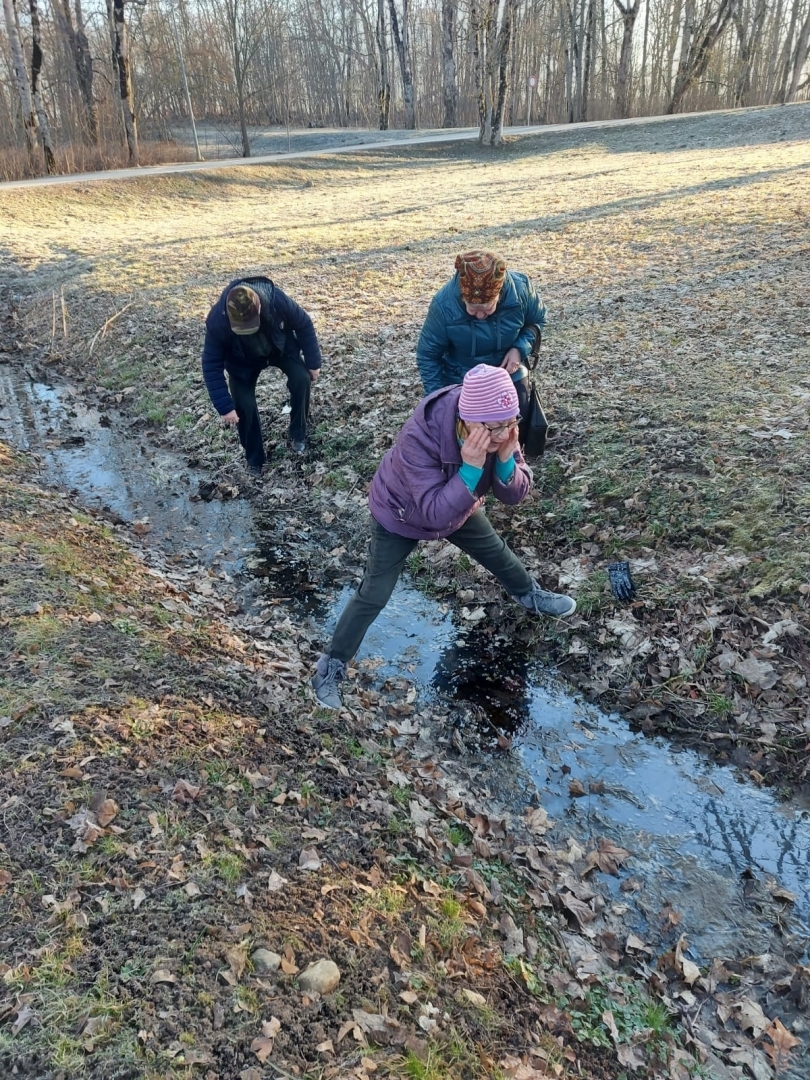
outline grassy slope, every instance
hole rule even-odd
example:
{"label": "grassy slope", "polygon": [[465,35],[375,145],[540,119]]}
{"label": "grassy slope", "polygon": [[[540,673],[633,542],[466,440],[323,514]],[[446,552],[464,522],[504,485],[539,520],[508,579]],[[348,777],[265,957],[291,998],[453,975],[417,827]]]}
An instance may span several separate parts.
{"label": "grassy slope", "polygon": [[[449,272],[455,250],[487,243],[533,274],[548,304],[551,322],[541,382],[558,430],[530,505],[501,519],[531,564],[553,585],[559,572],[578,591],[582,621],[552,634],[511,626],[552,651],[587,690],[636,709],[637,718],[712,733],[731,728],[756,776],[787,761],[798,779],[806,763],[802,689],[808,585],[807,546],[807,215],[810,111],[806,107],[677,122],[678,146],[663,128],[520,141],[495,161],[475,150],[432,150],[195,176],[9,194],[0,203],[0,235],[10,267],[5,346],[84,383],[89,397],[126,408],[224,478],[240,476],[232,445],[213,422],[197,377],[201,318],[232,272],[267,270],[314,314],[325,346],[327,370],[317,389],[315,452],[302,466],[283,450],[282,386],[267,379],[263,399],[277,467],[256,500],[287,545],[304,529],[328,542],[325,572],[348,575],[363,555],[363,483],[418,395],[412,349],[428,298]],[[178,617],[176,593],[164,594],[97,525],[29,485],[20,465],[4,459],[4,633],[15,669],[5,685],[4,815],[13,836],[2,856],[5,923],[14,946],[3,975],[7,1002],[38,1016],[0,1051],[36,1077],[55,1069],[108,1076],[111,1062],[164,1077],[199,1050],[223,1076],[236,1076],[253,1061],[248,1048],[273,1008],[243,972],[232,987],[218,975],[255,943],[290,948],[293,966],[316,957],[338,936],[336,960],[361,978],[335,1012],[300,1013],[283,981],[284,1030],[304,1030],[306,1051],[335,1035],[352,1006],[375,1011],[399,994],[367,982],[398,932],[408,933],[420,973],[408,990],[454,1003],[450,1022],[427,1044],[441,1076],[469,1075],[525,1045],[526,1018],[511,1027],[507,1017],[531,1006],[531,972],[490,964],[495,915],[480,916],[473,891],[442,874],[437,895],[378,861],[412,832],[394,791],[385,797],[393,812],[350,804],[346,824],[341,770],[322,767],[324,750],[373,793],[386,788],[377,755],[273,689],[274,713],[245,707],[262,662],[196,608]],[[281,898],[268,903],[263,888],[271,865],[293,881],[306,829],[323,829],[331,814],[339,823],[325,847],[352,854],[308,891],[297,876],[280,933]],[[495,1012],[482,1018],[456,999],[448,961],[472,925],[476,960],[463,959]],[[634,558],[642,592],[631,616],[616,611],[605,588],[604,562],[617,555]],[[70,820],[107,796],[119,805],[112,827],[82,854]],[[547,931],[506,871],[514,912],[542,942]],[[762,691],[763,668],[734,672],[730,652],[774,666],[779,682]],[[273,632],[296,681],[305,671],[282,625]],[[604,1030],[598,994],[579,1008],[589,1032]],[[571,1045],[568,1019],[545,1014],[544,1027]],[[204,791],[188,804],[171,797],[179,777]],[[533,970],[543,981],[556,962],[543,946]],[[404,1070],[407,1051],[396,1045],[379,1060]],[[334,908],[341,889],[319,898],[323,883],[345,886],[352,903]],[[422,925],[432,935],[425,966],[418,951]],[[306,1068],[279,1036],[280,1059]],[[651,1021],[630,1000],[628,1026]],[[301,910],[325,913],[301,933]],[[455,575],[437,574],[431,584],[452,591]],[[365,889],[374,889],[373,912],[362,922]],[[263,899],[247,912],[240,885]],[[267,800],[294,790],[279,814]],[[272,787],[254,778],[269,759]],[[217,1003],[227,1010],[225,1028],[215,1027]],[[150,982],[165,967],[178,983]],[[180,890],[191,882],[201,888],[201,901]],[[484,600],[498,591],[477,579]],[[417,1016],[397,1013],[409,1032]],[[134,910],[138,885],[148,897]]]}
{"label": "grassy slope", "polygon": [[[493,245],[535,278],[550,312],[540,383],[558,434],[541,468],[533,502],[508,519],[514,541],[548,583],[577,590],[582,619],[548,635],[545,643],[584,691],[628,710],[642,723],[711,739],[758,777],[771,774],[802,782],[808,760],[802,669],[807,659],[808,519],[808,236],[806,190],[810,157],[810,109],[800,106],[589,134],[585,131],[517,141],[496,159],[472,147],[433,147],[284,166],[7,194],[0,233],[18,277],[22,337],[113,402],[122,400],[176,444],[229,471],[233,446],[212,422],[197,373],[202,318],[224,282],[239,271],[267,271],[314,314],[328,360],[315,400],[319,459],[301,475],[287,463],[278,408],[284,388],[268,380],[263,392],[278,467],[266,499],[308,497],[304,521],[323,520],[356,564],[362,556],[362,489],[397,427],[419,396],[412,349],[429,297],[450,271],[456,249]],[[616,611],[607,590],[604,566],[613,557],[631,557],[643,591],[631,612]]]}
{"label": "grassy slope", "polygon": [[[552,850],[507,845],[501,823],[478,819],[442,789],[441,771],[431,767],[420,777],[407,747],[399,752],[384,728],[411,710],[403,699],[391,715],[370,695],[362,718],[338,728],[292,688],[302,665],[293,645],[280,649],[284,626],[269,624],[270,637],[233,633],[209,599],[194,596],[158,570],[147,568],[108,526],[33,484],[30,464],[0,448],[0,529],[3,680],[0,686],[0,779],[4,828],[0,845],[0,1073],[29,1079],[179,1077],[198,1065],[209,1078],[255,1080],[268,1070],[310,1078],[390,1076],[438,1080],[572,1075],[609,1080],[620,1072],[602,1014],[611,1007],[625,1051],[656,1069],[680,1057],[668,1009],[651,997],[643,980],[615,971],[569,973],[548,894],[555,862]],[[296,990],[296,977],[308,963],[326,955],[341,968],[341,986],[322,999]],[[251,956],[258,946],[283,956],[281,971],[262,976]],[[315,848],[319,868],[300,869],[301,853]]]}

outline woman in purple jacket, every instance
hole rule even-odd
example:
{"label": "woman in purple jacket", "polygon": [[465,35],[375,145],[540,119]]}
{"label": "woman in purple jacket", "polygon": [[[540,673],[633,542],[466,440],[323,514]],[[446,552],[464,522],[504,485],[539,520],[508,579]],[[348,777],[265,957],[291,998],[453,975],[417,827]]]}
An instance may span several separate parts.
{"label": "woman in purple jacket", "polygon": [[338,710],[342,704],[338,684],[345,678],[348,661],[354,656],[372,622],[387,603],[407,559],[419,541],[446,538],[492,573],[514,599],[532,613],[561,617],[571,615],[577,606],[573,599],[541,589],[487,519],[481,507],[488,492],[504,504],[517,505],[529,494],[533,477],[521,454],[518,442],[518,395],[507,371],[482,363],[465,374],[463,384],[442,388],[423,399],[380,464],[370,487],[369,504],[373,522],[369,556],[363,580],[339,619],[329,649],[319,657],[312,684],[321,705]]}

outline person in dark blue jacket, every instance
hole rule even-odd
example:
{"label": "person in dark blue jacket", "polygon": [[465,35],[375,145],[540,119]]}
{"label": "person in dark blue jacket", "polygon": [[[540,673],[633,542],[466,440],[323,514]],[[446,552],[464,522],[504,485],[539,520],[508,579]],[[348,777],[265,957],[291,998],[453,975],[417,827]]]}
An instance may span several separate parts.
{"label": "person in dark blue jacket", "polygon": [[528,370],[525,365],[533,346],[545,323],[545,307],[527,275],[507,269],[506,262],[492,251],[475,250],[458,255],[455,262],[456,273],[432,299],[417,345],[416,358],[426,396],[443,387],[462,383],[467,372],[480,363],[504,368],[512,378],[518,395],[520,414],[527,416],[529,397]]}
{"label": "person in dark blue jacket", "polygon": [[253,475],[260,475],[266,460],[256,396],[256,384],[261,372],[268,367],[277,367],[286,375],[291,402],[289,434],[293,450],[302,454],[306,448],[306,427],[309,410],[311,386],[319,376],[323,359],[311,317],[268,278],[258,276],[233,280],[226,288],[208,314],[202,360],[203,377],[213,405],[225,423],[237,425],[241,444],[245,451],[248,469]]}

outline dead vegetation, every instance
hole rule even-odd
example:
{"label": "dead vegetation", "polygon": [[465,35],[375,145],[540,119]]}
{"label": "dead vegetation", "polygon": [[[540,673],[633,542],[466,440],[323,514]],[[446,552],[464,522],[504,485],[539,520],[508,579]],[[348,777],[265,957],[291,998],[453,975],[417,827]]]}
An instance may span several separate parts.
{"label": "dead vegetation", "polygon": [[[515,143],[497,163],[473,150],[405,151],[370,157],[4,196],[0,233],[8,262],[7,357],[79,381],[92,404],[121,406],[142,430],[210,466],[214,491],[244,484],[233,442],[216,426],[198,380],[201,321],[223,283],[239,270],[267,271],[316,318],[328,361],[316,391],[312,454],[301,464],[286,455],[281,382],[261,384],[274,470],[253,494],[269,540],[312,562],[313,580],[349,580],[364,557],[366,481],[419,394],[412,349],[430,295],[449,273],[456,250],[487,243],[533,274],[550,310],[541,381],[556,429],[530,504],[500,522],[543,581],[576,591],[581,618],[549,634],[504,614],[493,586],[435,550],[413,567],[439,595],[471,587],[494,629],[530,636],[582,690],[653,730],[659,726],[731,757],[758,782],[803,784],[807,767],[808,443],[808,107],[800,106],[609,133]],[[716,1017],[726,1060],[759,1076],[789,1069],[796,1037],[778,1020],[806,999],[803,969],[724,965],[694,972],[672,920],[668,950],[647,967],[648,945],[605,923],[601,895],[586,882],[622,858],[621,852],[558,853],[545,843],[541,816],[503,827],[480,806],[461,801],[434,760],[415,758],[407,684],[359,690],[350,702],[357,727],[338,731],[299,694],[314,646],[283,618],[235,632],[186,581],[146,574],[100,525],[37,490],[6,460],[3,564],[16,566],[4,596],[3,631],[15,668],[5,687],[4,816],[11,829],[0,870],[9,941],[0,1050],[28,1076],[174,1075],[195,1064],[215,1076],[310,1075],[443,1077],[577,1075],[691,1075],[671,1026],[677,1015],[700,1045],[698,1018]],[[333,998],[305,1000],[294,988],[300,970],[326,954],[350,975]],[[641,590],[631,609],[617,609],[606,586],[605,563],[629,557]],[[278,953],[280,975],[262,981],[249,960],[258,945]],[[600,1065],[586,1047],[613,1047]]]}

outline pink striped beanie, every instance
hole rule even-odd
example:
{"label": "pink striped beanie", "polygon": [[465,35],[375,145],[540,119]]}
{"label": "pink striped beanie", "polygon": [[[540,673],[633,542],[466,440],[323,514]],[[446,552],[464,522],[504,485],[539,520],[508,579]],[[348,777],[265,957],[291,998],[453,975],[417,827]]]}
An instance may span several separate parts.
{"label": "pink striped beanie", "polygon": [[511,377],[504,369],[485,364],[480,364],[468,371],[464,377],[457,411],[461,419],[474,422],[491,423],[505,422],[517,418],[519,411],[518,396]]}

